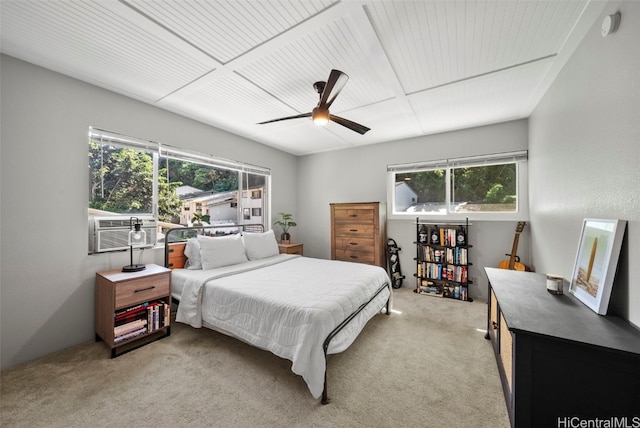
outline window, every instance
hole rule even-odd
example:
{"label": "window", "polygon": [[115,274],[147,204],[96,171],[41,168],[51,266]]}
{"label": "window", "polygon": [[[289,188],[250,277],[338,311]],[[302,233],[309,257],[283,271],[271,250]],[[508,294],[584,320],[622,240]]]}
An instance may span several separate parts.
{"label": "window", "polygon": [[89,165],[90,183],[89,208],[96,214],[106,213],[125,214],[154,214],[155,199],[154,186],[154,170],[158,157],[157,150],[150,145],[143,142],[112,137],[99,134],[91,137],[89,141]]}
{"label": "window", "polygon": [[[157,218],[161,226],[169,227],[173,224],[191,226],[194,222],[198,224],[261,223],[267,228],[269,220],[263,214],[269,212],[268,200],[270,180],[270,171],[264,168],[179,149],[159,143],[151,142],[96,129],[90,127],[89,138],[89,177],[90,183],[89,216],[120,215],[149,215]],[[246,212],[259,214],[246,216]]]}
{"label": "window", "polygon": [[388,165],[390,216],[397,218],[409,216],[415,217],[444,216],[451,218],[500,218],[522,216],[526,203],[526,173],[521,172],[526,169],[527,152],[512,153],[398,165]]}

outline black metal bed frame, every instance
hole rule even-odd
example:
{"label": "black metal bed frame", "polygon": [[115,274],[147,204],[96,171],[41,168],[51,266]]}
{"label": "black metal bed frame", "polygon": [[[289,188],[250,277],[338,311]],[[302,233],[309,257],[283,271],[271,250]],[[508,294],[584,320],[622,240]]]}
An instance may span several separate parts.
{"label": "black metal bed frame", "polygon": [[[264,227],[262,224],[230,225],[197,226],[189,227],[179,227],[171,229],[165,234],[165,239],[164,262],[165,267],[169,267],[169,254],[172,250],[169,248],[169,244],[184,242],[189,238],[202,234],[213,236],[222,236],[242,232],[255,232],[260,233],[264,231]],[[384,283],[369,300],[361,305],[335,328],[329,334],[323,343],[323,351],[325,359],[325,365],[324,384],[321,401],[323,405],[329,404],[331,400],[328,396],[327,374],[328,370],[327,357],[328,348],[332,339],[336,336],[382,292],[385,288],[389,288],[389,283]],[[236,229],[233,233],[219,233],[215,232],[216,229],[220,230],[229,228]],[[182,232],[183,236],[173,241],[169,237],[174,233]],[[390,315],[390,295],[386,303],[386,315]],[[206,230],[214,230],[213,235]]]}
{"label": "black metal bed frame", "polygon": [[[245,232],[243,231],[260,233],[264,232],[264,225],[260,224],[243,224],[239,225],[235,224],[223,224],[219,225],[200,226],[184,227],[176,227],[169,230],[165,233],[164,266],[169,268],[169,254],[173,251],[169,248],[169,244],[186,242],[188,238],[194,237],[198,235],[219,236],[231,235],[236,233]],[[177,234],[180,233],[184,236],[179,237],[174,240],[171,239],[172,234]],[[227,232],[222,230],[229,229],[235,230],[232,232]],[[210,230],[214,232],[209,232]]]}

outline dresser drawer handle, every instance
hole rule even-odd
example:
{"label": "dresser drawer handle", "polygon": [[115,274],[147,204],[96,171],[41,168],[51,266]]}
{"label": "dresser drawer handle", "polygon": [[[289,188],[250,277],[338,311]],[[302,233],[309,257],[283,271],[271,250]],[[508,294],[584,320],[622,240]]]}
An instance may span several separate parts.
{"label": "dresser drawer handle", "polygon": [[351,214],[350,217],[354,218],[358,216],[357,214]]}
{"label": "dresser drawer handle", "polygon": [[355,246],[359,245],[358,244],[357,242],[350,242],[350,245]]}
{"label": "dresser drawer handle", "polygon": [[354,259],[358,259],[358,256],[351,255],[350,258]]}
{"label": "dresser drawer handle", "polygon": [[357,229],[350,229],[350,232],[356,232],[359,230]]}
{"label": "dresser drawer handle", "polygon": [[155,286],[151,286],[149,287],[141,289],[138,289],[134,290],[135,293],[140,292],[151,290],[155,288]]}

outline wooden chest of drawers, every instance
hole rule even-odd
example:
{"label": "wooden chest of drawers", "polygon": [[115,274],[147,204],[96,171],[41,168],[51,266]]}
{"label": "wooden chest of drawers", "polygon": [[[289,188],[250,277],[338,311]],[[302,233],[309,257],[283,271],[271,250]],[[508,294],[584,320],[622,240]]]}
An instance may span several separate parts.
{"label": "wooden chest of drawers", "polygon": [[385,253],[386,237],[386,207],[384,203],[376,202],[369,203],[330,203],[331,217],[331,259],[336,260],[350,261],[375,265],[386,268],[386,257]]}

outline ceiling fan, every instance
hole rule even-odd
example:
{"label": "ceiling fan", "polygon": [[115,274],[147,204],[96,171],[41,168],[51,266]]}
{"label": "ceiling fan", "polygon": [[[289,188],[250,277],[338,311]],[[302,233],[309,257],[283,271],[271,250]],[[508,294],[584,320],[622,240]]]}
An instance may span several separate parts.
{"label": "ceiling fan", "polygon": [[332,121],[361,134],[365,134],[370,128],[338,116],[330,114],[329,108],[342,89],[349,79],[348,75],[341,71],[332,68],[329,78],[326,82],[322,81],[315,82],[313,86],[320,98],[316,107],[310,112],[271,120],[259,123],[257,124],[265,124],[284,120],[311,117],[314,123],[320,125],[326,124],[328,121]]}

